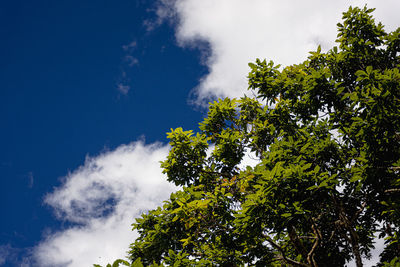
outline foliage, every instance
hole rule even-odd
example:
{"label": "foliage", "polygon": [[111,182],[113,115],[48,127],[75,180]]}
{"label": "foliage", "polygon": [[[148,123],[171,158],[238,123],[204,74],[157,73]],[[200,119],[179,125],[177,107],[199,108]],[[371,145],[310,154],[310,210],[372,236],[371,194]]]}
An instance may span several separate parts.
{"label": "foliage", "polygon": [[[388,35],[380,23],[376,24],[371,15],[372,9],[350,8],[343,16],[343,23],[338,25],[338,46],[324,53],[319,48],[303,63],[282,68],[264,60],[250,63],[249,86],[257,98],[223,99],[210,104],[208,115],[200,125],[198,133],[176,129],[167,134],[172,148],[162,166],[170,181],[182,187],[161,207],[142,215],[133,225],[140,235],[129,249],[131,261],[141,259],[142,265],[202,266],[343,266],[351,260],[362,267],[362,260],[371,256],[375,237],[385,238],[385,248],[381,256],[380,266],[397,266],[400,253],[399,232],[400,220],[400,28]],[[256,166],[239,167],[246,153],[260,160]]]}
{"label": "foliage", "polygon": [[[131,263],[128,262],[128,261],[120,259],[115,260],[112,265],[108,263],[106,267],[119,267],[121,263],[123,266],[138,267],[143,267],[143,265],[140,258],[137,259]],[[95,264],[94,263],[94,267],[102,267],[101,265]],[[157,267],[159,265],[155,264],[151,266]]]}

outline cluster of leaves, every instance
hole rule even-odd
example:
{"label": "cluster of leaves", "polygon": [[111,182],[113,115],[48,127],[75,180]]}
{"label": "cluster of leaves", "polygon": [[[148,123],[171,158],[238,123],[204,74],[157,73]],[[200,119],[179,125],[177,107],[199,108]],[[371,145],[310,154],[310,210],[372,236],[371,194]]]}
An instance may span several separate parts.
{"label": "cluster of leaves", "polygon": [[[353,259],[357,266],[362,266],[363,258],[370,258],[376,236],[386,239],[379,266],[398,266],[400,253],[400,71],[400,29],[387,34],[380,23],[376,24],[371,14],[372,9],[350,8],[343,16],[343,24],[338,24],[338,46],[323,54],[319,48],[303,63],[283,68],[270,62],[258,60],[250,64],[249,87],[257,98],[225,99],[211,103],[207,117],[200,125],[198,133],[176,129],[167,134],[172,148],[162,166],[170,181],[182,187],[161,207],[142,215],[133,225],[140,235],[130,248],[129,254],[132,262],[139,260],[146,266],[292,266],[343,266]],[[255,167],[239,168],[246,154],[254,155],[259,161]]]}
{"label": "cluster of leaves", "polygon": [[[107,264],[106,267],[119,267],[120,265],[124,266],[135,267],[144,267],[144,265],[142,263],[140,257],[133,262],[131,263],[127,261],[122,259],[118,259],[113,262],[113,264]],[[102,266],[98,264],[95,264],[92,266],[97,267],[102,267]],[[157,267],[161,267],[161,265],[160,265],[155,264],[151,266]]]}

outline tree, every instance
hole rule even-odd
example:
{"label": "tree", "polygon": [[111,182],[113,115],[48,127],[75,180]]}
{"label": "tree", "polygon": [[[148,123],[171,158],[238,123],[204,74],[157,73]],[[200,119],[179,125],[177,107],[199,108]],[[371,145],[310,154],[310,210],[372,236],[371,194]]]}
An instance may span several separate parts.
{"label": "tree", "polygon": [[[145,265],[202,266],[343,266],[352,259],[360,267],[364,258],[370,258],[376,236],[386,239],[379,266],[392,266],[399,264],[400,248],[400,71],[400,28],[388,35],[380,23],[376,24],[371,14],[373,9],[351,8],[343,14],[343,23],[338,25],[338,45],[324,54],[319,46],[303,63],[283,68],[270,62],[258,60],[250,65],[249,86],[256,98],[222,99],[210,104],[207,116],[201,124],[197,133],[176,128],[167,134],[172,148],[162,167],[170,181],[181,187],[163,206],[142,215],[132,226],[140,234],[129,250],[131,261],[141,262]],[[239,167],[243,159],[248,153],[259,160],[256,166]]]}

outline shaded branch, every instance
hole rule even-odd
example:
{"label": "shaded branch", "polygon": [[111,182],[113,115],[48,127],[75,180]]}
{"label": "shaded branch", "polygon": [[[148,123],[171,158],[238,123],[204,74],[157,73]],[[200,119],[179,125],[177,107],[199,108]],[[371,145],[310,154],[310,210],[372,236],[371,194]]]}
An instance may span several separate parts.
{"label": "shaded branch", "polygon": [[[350,221],[346,214],[345,210],[344,209],[343,204],[341,201],[338,203],[339,213],[339,219],[343,226],[348,230],[350,234],[350,238],[344,233],[345,238],[347,239],[350,244],[351,244],[357,267],[361,267],[363,266],[361,256],[361,254],[358,241],[359,240],[357,232],[354,230],[352,225],[353,221],[356,217],[351,219],[353,220],[351,221]],[[364,202],[356,214],[361,213],[367,203]]]}
{"label": "shaded branch", "polygon": [[281,256],[279,258],[289,264],[291,264],[295,266],[310,267],[311,267],[310,265],[299,262],[286,257],[286,256],[284,252],[283,248],[276,243],[268,236],[264,234],[263,233],[264,238],[275,248],[281,253]]}
{"label": "shaded branch", "polygon": [[289,237],[294,246],[296,251],[304,257],[302,258],[307,258],[307,252],[301,241],[296,233],[296,232],[293,226],[289,226],[288,229],[288,231]]}
{"label": "shaded branch", "polygon": [[385,193],[400,193],[400,188],[395,188],[397,189],[388,189],[383,192]]}
{"label": "shaded branch", "polygon": [[314,255],[316,249],[319,245],[321,241],[322,237],[322,235],[320,231],[316,226],[314,222],[312,225],[312,228],[315,235],[315,240],[311,250],[310,251],[307,256],[307,261],[314,267],[318,267],[318,265],[315,260]]}
{"label": "shaded branch", "polygon": [[212,175],[216,175],[226,178],[232,178],[230,177],[234,176],[238,174],[237,172],[231,173],[233,174],[228,173],[213,171],[201,170],[202,173],[210,174]]}

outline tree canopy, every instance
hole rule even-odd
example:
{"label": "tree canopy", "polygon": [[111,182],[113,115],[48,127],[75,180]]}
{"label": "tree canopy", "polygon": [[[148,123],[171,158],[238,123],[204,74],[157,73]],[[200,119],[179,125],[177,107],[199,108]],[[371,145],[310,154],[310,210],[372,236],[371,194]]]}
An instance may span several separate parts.
{"label": "tree canopy", "polygon": [[[161,207],[143,214],[133,225],[139,236],[130,247],[129,253],[132,266],[283,266],[343,266],[353,260],[359,267],[370,257],[376,238],[385,238],[384,249],[381,254],[379,266],[400,266],[400,176],[400,28],[387,34],[382,24],[375,22],[371,14],[374,9],[351,7],[343,16],[343,22],[338,24],[337,46],[324,53],[320,47],[301,64],[284,67],[259,59],[249,65],[251,70],[248,76],[249,88],[255,97],[243,97],[239,99],[221,99],[210,104],[207,116],[195,132],[177,128],[168,133],[171,149],[168,157],[161,165],[169,181],[181,187]],[[254,166],[243,166],[243,159],[250,156],[258,160]]]}

